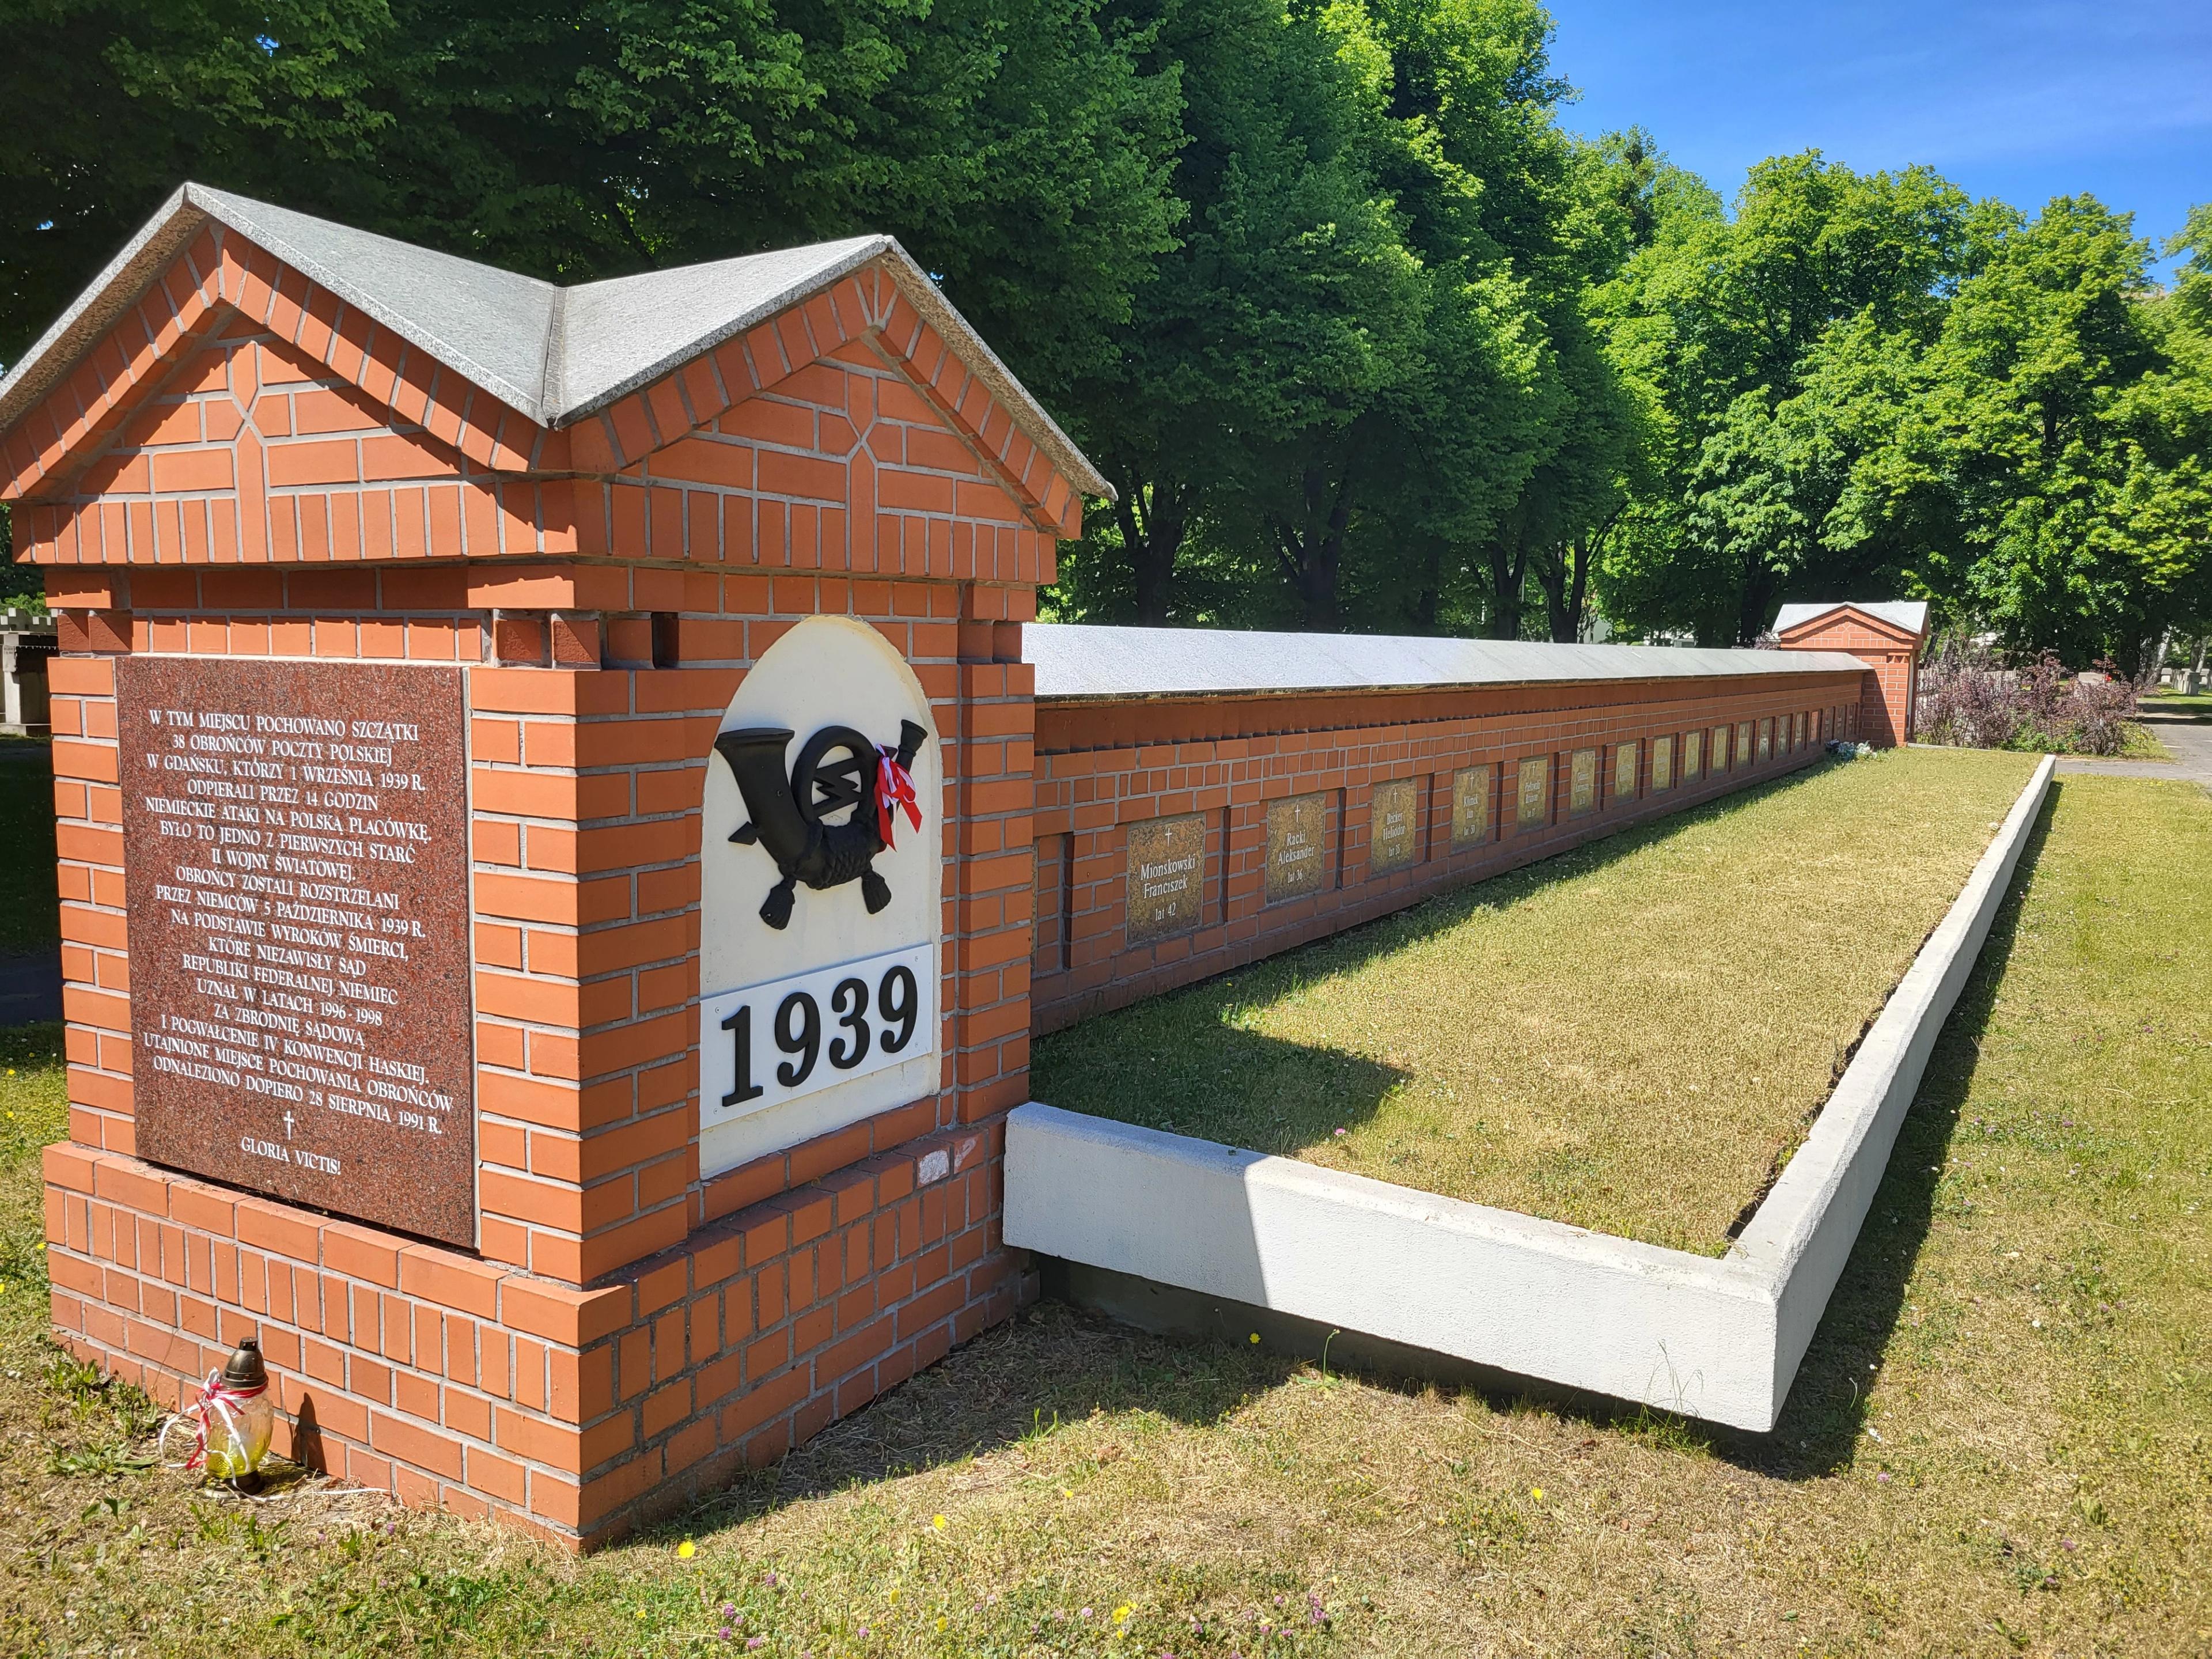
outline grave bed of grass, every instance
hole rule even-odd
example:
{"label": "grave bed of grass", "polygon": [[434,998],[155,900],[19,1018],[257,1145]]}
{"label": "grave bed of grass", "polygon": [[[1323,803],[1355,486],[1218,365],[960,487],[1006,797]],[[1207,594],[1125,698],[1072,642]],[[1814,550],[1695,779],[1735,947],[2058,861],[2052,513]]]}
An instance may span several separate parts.
{"label": "grave bed of grass", "polygon": [[1386,921],[1060,1032],[1037,1043],[1031,1092],[1055,1106],[1309,1162],[1659,1245],[1718,1255],[1825,1101],[1854,1045],[1950,904],[2033,769],[2032,757],[1982,751],[1909,750],[1832,763],[1429,902]]}
{"label": "grave bed of grass", "polygon": [[[219,1501],[149,1459],[143,1409],[125,1389],[58,1367],[31,1317],[0,1317],[0,1654],[588,1656],[657,1659],[730,1651],[770,1659],[1383,1655],[1671,1659],[1720,1654],[2175,1656],[2212,1652],[2212,800],[2182,783],[2063,777],[1974,977],[1946,1029],[1859,1243],[1774,1434],[1733,1436],[1668,1419],[1385,1384],[1254,1348],[1146,1340],[1045,1305],[985,1334],[801,1450],[650,1534],[579,1563],[486,1522],[398,1514],[367,1498]],[[0,1158],[8,1250],[35,1275],[36,1144],[64,1121],[58,1045],[50,1029],[32,1054],[11,1050]],[[17,1278],[2,1303],[28,1316],[40,1287]]]}

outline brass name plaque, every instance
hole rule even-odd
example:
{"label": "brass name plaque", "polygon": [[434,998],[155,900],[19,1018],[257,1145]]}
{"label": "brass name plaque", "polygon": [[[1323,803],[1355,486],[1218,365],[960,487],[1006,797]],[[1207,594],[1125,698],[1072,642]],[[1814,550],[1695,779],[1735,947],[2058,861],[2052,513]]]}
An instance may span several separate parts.
{"label": "brass name plaque", "polygon": [[1540,827],[1548,823],[1550,805],[1550,755],[1538,755],[1522,759],[1518,769],[1516,820],[1522,830]]}
{"label": "brass name plaque", "polygon": [[1570,811],[1576,815],[1591,811],[1595,803],[1598,750],[1593,748],[1576,750],[1571,755]]}
{"label": "brass name plaque", "polygon": [[1128,943],[1139,944],[1188,932],[1200,925],[1206,873],[1206,826],[1204,814],[1193,813],[1137,823],[1128,828],[1127,853],[1126,929]]}
{"label": "brass name plaque", "polygon": [[1370,794],[1370,871],[1382,874],[1408,867],[1415,862],[1418,851],[1417,818],[1419,794],[1418,781],[1409,778],[1377,785]]}
{"label": "brass name plaque", "polygon": [[1267,817],[1266,896],[1269,903],[1322,890],[1327,878],[1327,805],[1324,793],[1316,793],[1269,802]]}
{"label": "brass name plaque", "polygon": [[1484,844],[1489,840],[1492,767],[1486,764],[1458,770],[1452,780],[1452,817],[1451,844],[1455,851]]}

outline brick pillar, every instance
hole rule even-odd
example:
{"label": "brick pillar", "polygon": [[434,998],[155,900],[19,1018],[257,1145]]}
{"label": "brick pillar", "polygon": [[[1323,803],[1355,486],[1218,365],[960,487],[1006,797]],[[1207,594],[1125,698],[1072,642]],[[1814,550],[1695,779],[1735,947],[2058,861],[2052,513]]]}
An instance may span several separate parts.
{"label": "brick pillar", "polygon": [[[495,1516],[574,1547],[612,1536],[849,1413],[1013,1308],[1025,1286],[1000,1233],[1004,1113],[1025,1095],[1031,943],[1033,693],[1020,635],[1095,476],[896,250],[830,275],[776,316],[583,416],[540,424],[225,227],[209,222],[146,296],[107,307],[117,337],[0,414],[0,488],[61,619],[53,681],[71,1137],[46,1158],[54,1322],[64,1341],[175,1406],[242,1335],[258,1335],[277,1377],[281,1449],[412,1503]],[[186,831],[252,793],[220,764],[190,771],[204,793],[147,806],[154,716],[118,735],[126,685],[307,684],[436,687],[459,714],[441,798],[466,797],[445,923],[410,939],[456,1016],[447,1053],[376,1056],[457,1069],[446,1116],[473,1134],[451,1214],[427,1231],[373,1217],[367,1185],[278,1186],[292,1123],[238,1138],[244,1158],[154,1155],[180,1043],[228,1045],[187,1067],[224,1111],[325,1112],[326,1097],[281,1094],[301,1066],[343,1082],[344,1053],[296,1060],[276,1024],[251,995],[234,1031],[176,1036],[177,930],[205,925],[243,948],[221,960],[246,988],[263,914],[243,902],[131,914],[125,881],[164,867],[130,815],[179,811]],[[707,821],[708,793],[730,787],[714,740],[777,642],[810,624],[865,641],[933,724],[923,822],[900,881],[930,920],[920,951],[936,1016],[925,1048],[862,1106],[735,1142],[702,1095],[702,1001],[749,988],[703,982],[707,854],[730,859],[737,819]],[[881,720],[828,684],[817,725]],[[777,868],[751,848],[745,923]],[[411,1170],[388,1156],[377,1177],[404,1199]],[[397,690],[375,716],[404,724],[418,714]]]}
{"label": "brick pillar", "polygon": [[1887,617],[1848,604],[1821,608],[1779,631],[1780,648],[1844,653],[1859,659],[1867,667],[1855,722],[1859,739],[1881,748],[1909,743],[1913,738],[1918,660],[1924,641],[1924,623],[1909,626]]}

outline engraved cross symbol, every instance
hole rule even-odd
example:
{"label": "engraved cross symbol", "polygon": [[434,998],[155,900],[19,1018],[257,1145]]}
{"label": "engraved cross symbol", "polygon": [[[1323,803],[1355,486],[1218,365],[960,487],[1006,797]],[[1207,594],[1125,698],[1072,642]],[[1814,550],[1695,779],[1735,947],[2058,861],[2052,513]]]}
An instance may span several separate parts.
{"label": "engraved cross symbol", "polygon": [[283,1118],[286,1127],[288,1140],[292,1138],[293,1130],[295,1123],[295,1115],[289,1109]]}

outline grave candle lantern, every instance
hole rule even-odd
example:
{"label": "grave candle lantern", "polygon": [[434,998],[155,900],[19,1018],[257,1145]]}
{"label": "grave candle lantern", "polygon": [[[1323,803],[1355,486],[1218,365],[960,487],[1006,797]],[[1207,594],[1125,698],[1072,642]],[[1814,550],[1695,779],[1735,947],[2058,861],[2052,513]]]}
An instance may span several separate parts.
{"label": "grave candle lantern", "polygon": [[193,1413],[198,1419],[201,1444],[198,1454],[209,1478],[249,1484],[256,1480],[273,1434],[274,1416],[265,1364],[255,1338],[241,1340],[220,1373],[210,1373]]}

